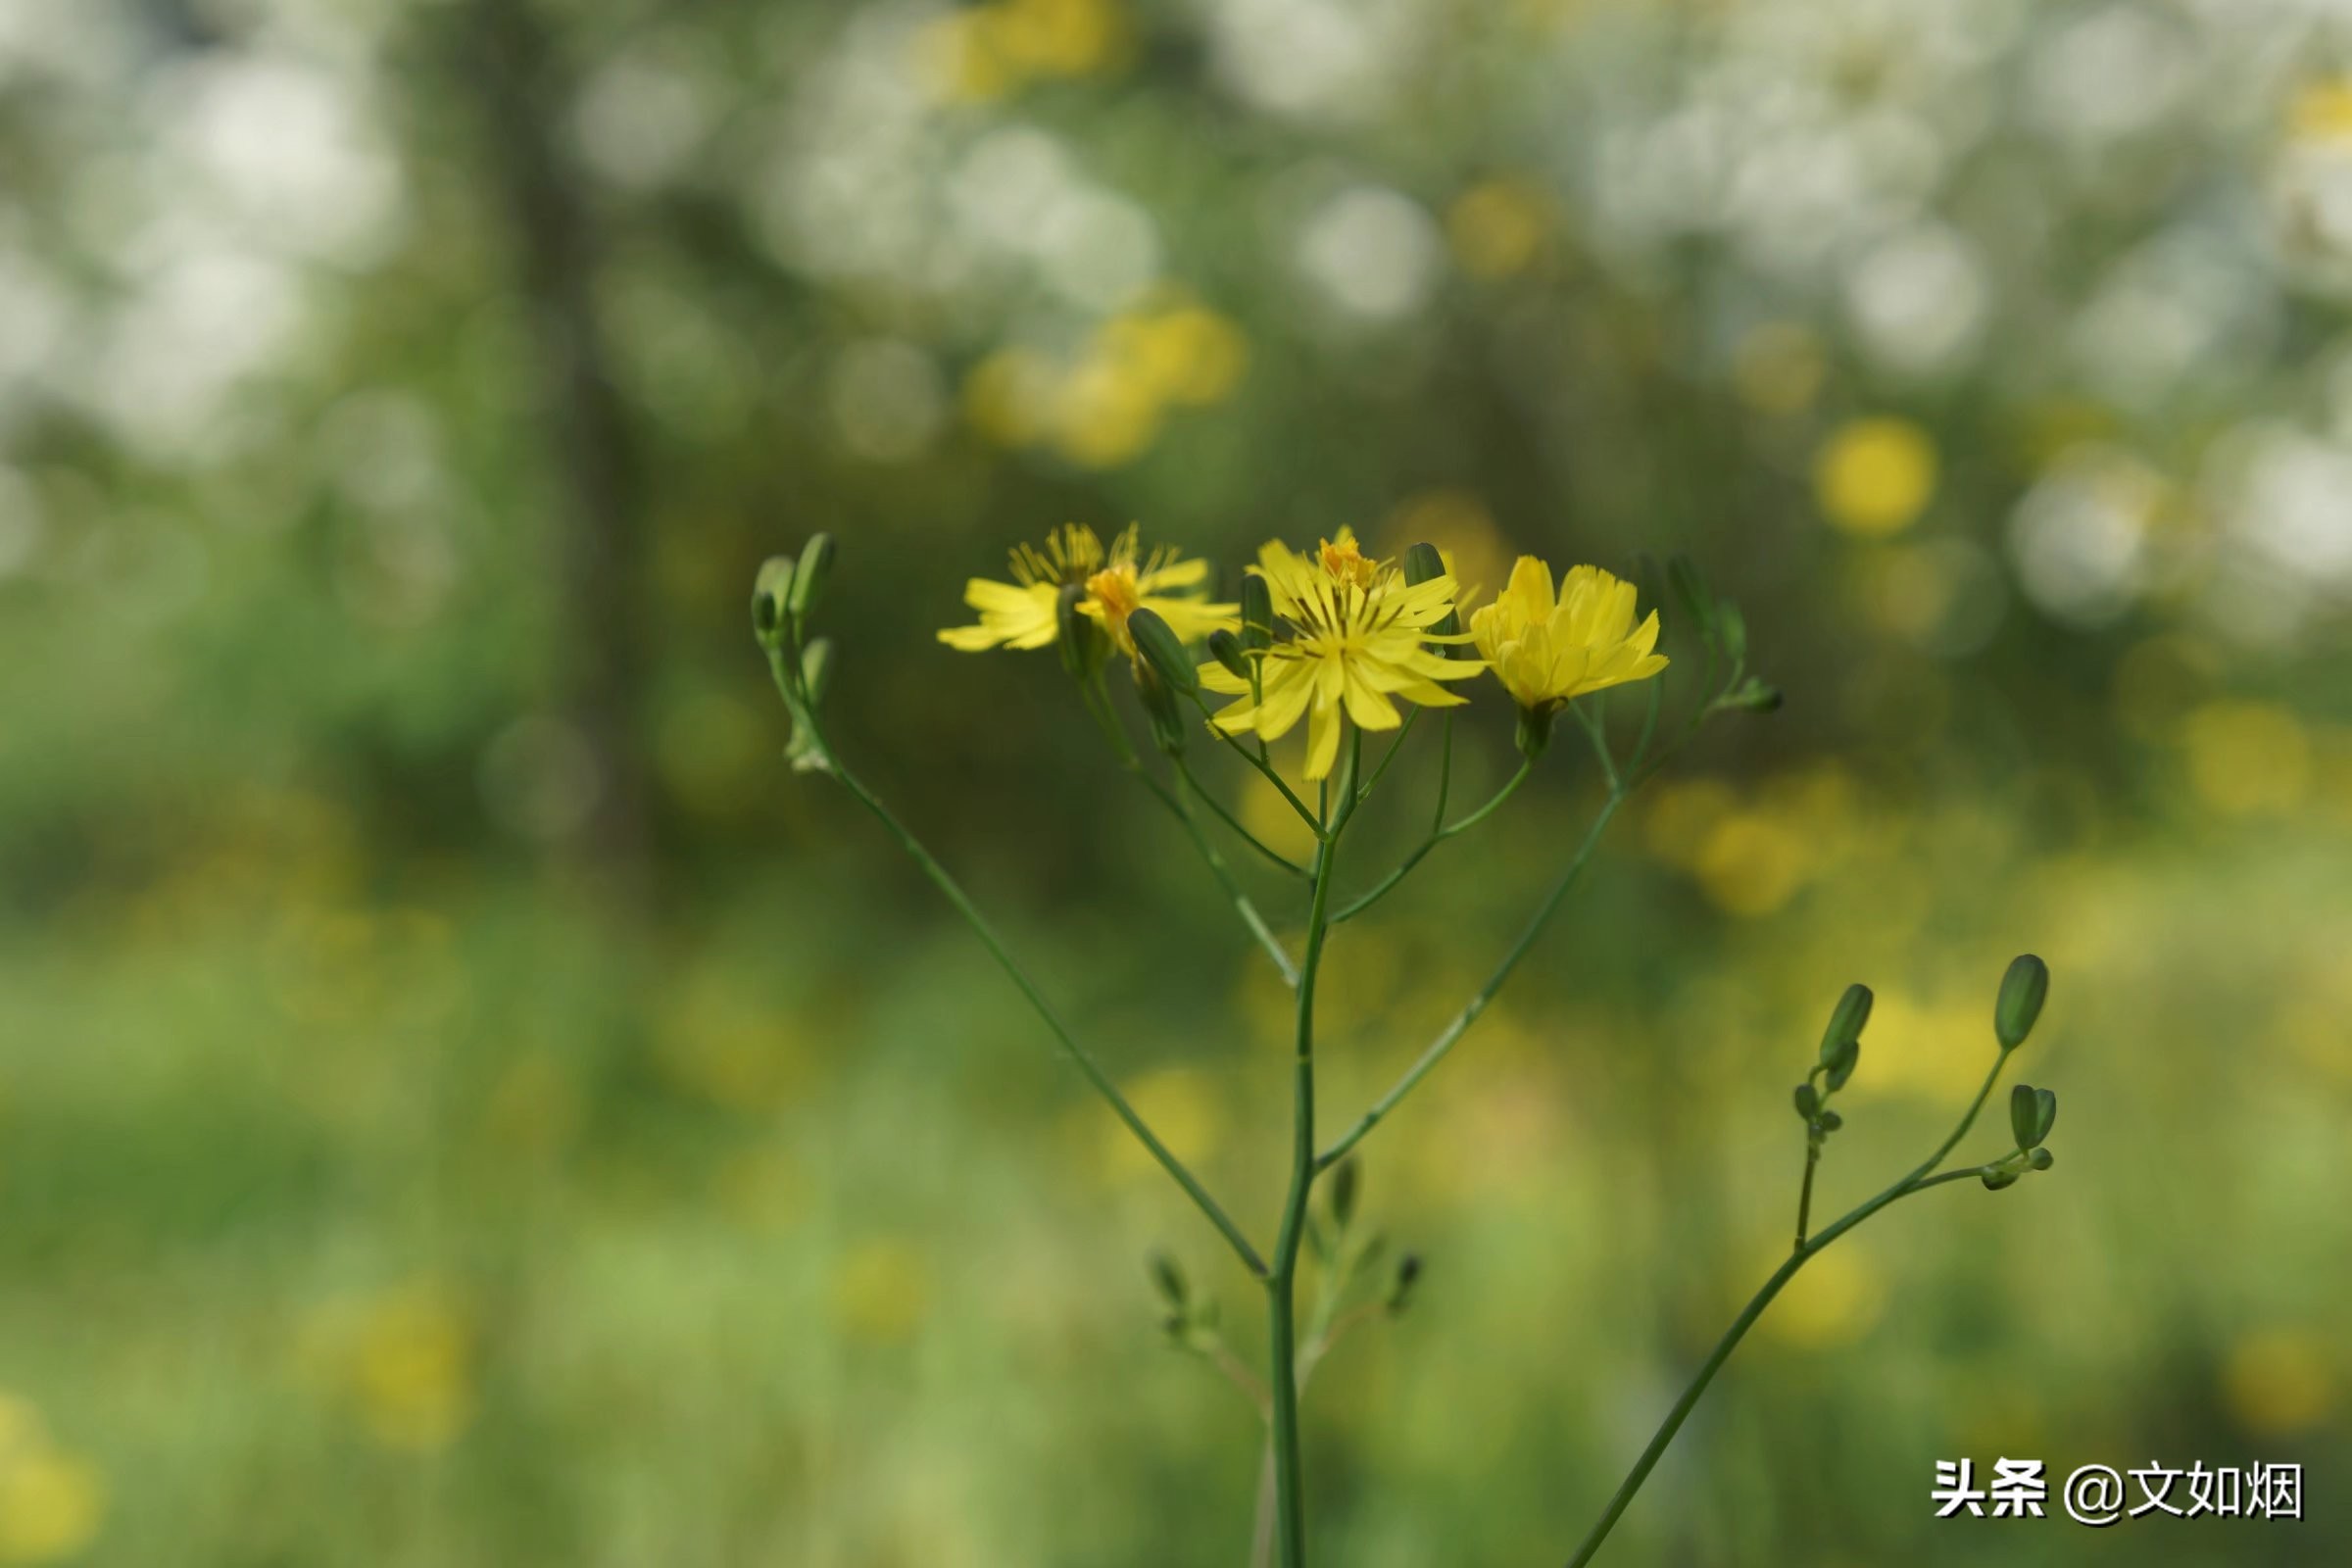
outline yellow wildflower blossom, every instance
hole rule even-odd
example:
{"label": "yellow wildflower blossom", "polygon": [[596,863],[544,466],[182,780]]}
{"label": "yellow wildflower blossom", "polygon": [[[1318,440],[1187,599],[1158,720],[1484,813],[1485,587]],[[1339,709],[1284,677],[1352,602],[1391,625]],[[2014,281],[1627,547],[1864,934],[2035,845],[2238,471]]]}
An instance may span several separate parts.
{"label": "yellow wildflower blossom", "polygon": [[1255,571],[1265,581],[1274,613],[1288,625],[1281,639],[1260,653],[1257,687],[1213,662],[1200,667],[1201,684],[1209,690],[1245,698],[1215,714],[1212,722],[1227,735],[1254,731],[1269,741],[1289,732],[1303,715],[1309,719],[1306,778],[1327,778],[1337,759],[1343,715],[1364,730],[1390,730],[1402,723],[1393,696],[1426,707],[1458,705],[1465,700],[1436,683],[1470,678],[1483,667],[1474,662],[1451,662],[1428,644],[1446,640],[1430,630],[1456,609],[1457,586],[1450,574],[1410,585],[1397,565],[1364,557],[1351,532],[1344,529],[1336,540],[1321,542],[1315,555],[1301,555],[1275,541],[1263,546]]}
{"label": "yellow wildflower blossom", "polygon": [[1650,677],[1667,666],[1668,658],[1653,652],[1660,629],[1655,610],[1636,627],[1637,592],[1635,586],[1594,565],[1578,565],[1564,574],[1555,599],[1550,567],[1537,557],[1521,556],[1499,599],[1470,615],[1470,636],[1521,710],[1537,715],[1550,714],[1576,698],[1606,688]]}
{"label": "yellow wildflower blossom", "polygon": [[1208,574],[1208,563],[1202,559],[1180,560],[1172,547],[1159,546],[1147,558],[1139,556],[1139,531],[1133,524],[1118,534],[1107,549],[1090,526],[1069,523],[1050,534],[1043,548],[1022,544],[1010,554],[1011,583],[976,578],[967,583],[964,602],[980,613],[979,624],[940,630],[939,640],[961,651],[983,651],[1000,646],[1027,650],[1049,647],[1058,638],[1057,602],[1065,586],[1082,586],[1086,595],[1078,610],[1102,625],[1123,653],[1135,653],[1126,628],[1127,616],[1140,608],[1151,608],[1185,643],[1203,639],[1216,629],[1238,629],[1238,605],[1210,603],[1199,596]]}

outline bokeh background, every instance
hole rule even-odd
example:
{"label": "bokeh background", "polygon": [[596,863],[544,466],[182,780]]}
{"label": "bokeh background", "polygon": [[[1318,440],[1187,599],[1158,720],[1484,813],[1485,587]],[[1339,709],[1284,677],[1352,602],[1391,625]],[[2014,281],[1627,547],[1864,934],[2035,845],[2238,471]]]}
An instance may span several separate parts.
{"label": "bokeh background", "polygon": [[[1285,1162],[1283,1002],[1174,827],[1102,758],[1051,657],[948,652],[963,580],[1059,521],[1144,525],[1235,572],[1262,537],[1439,541],[1491,592],[1519,549],[1627,568],[1638,551],[1689,550],[1741,605],[1783,712],[1718,723],[1619,821],[1578,899],[1455,1057],[1366,1147],[1366,1211],[1429,1266],[1411,1312],[1344,1343],[1314,1390],[1311,1471],[1322,1557],[1368,1568],[1563,1559],[1692,1362],[1784,1249],[1802,1146],[1787,1098],[1846,982],[1880,992],[1823,1200],[1859,1200],[1932,1147],[1986,1063],[1992,988],[2012,953],[2049,957],[2054,1001],[2019,1070],[2061,1093],[2056,1170],[1997,1197],[1959,1185],[1900,1206],[1820,1260],[1741,1351],[1603,1560],[1687,1564],[2345,1561],[2352,1264],[2352,16],[2322,0],[988,0],[980,5],[498,0],[7,0],[0,53],[0,1563],[941,1567],[1244,1561],[1257,1456],[1248,1405],[1161,1336],[1143,1256],[1170,1248],[1256,1355],[1253,1293],[1074,1077],[950,913],[840,790],[782,769],[783,722],[745,621],[760,558],[831,528],[840,745],[986,902],[1146,1111],[1262,1235]],[[1484,972],[1597,801],[1591,763],[1563,743],[1535,786],[1333,946],[1324,1100],[1335,1121],[1378,1092]],[[1935,1460],[2306,1465],[2306,1522],[1929,1522]],[[1350,851],[1364,882],[1409,839],[1434,780],[1417,751]],[[1490,686],[1462,731],[1465,799],[1509,771],[1509,712]],[[1269,832],[1268,800],[1209,769]]]}

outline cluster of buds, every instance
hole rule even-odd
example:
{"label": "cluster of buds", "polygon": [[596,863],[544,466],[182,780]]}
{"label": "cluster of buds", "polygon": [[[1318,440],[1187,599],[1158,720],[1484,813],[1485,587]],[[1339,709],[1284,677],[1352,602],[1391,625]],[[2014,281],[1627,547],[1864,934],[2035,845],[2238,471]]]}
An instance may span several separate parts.
{"label": "cluster of buds", "polygon": [[830,686],[834,659],[831,639],[808,636],[807,629],[830,572],[835,550],[831,535],[820,532],[808,539],[799,557],[775,556],[764,561],[757,576],[752,606],[754,629],[792,720],[785,756],[796,771],[831,771],[832,764],[824,751],[813,719]]}

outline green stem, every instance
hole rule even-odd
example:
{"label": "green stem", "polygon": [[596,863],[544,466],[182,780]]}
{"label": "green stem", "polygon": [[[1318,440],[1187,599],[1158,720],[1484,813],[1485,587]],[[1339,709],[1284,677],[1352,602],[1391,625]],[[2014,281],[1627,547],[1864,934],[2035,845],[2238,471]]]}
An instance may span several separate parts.
{"label": "green stem", "polygon": [[1306,1557],[1303,1480],[1299,1434],[1299,1395],[1297,1355],[1296,1280],[1312,1186],[1320,1167],[1315,1154],[1313,1045],[1316,984],[1330,925],[1329,903],[1338,842],[1360,796],[1355,787],[1360,763],[1361,732],[1355,730],[1333,819],[1322,829],[1313,863],[1314,885],[1298,986],[1294,1075],[1294,1141],[1289,1189],[1270,1268],[1266,1272],[1269,1317],[1269,1386],[1272,1397],[1271,1437],[1275,1459],[1277,1557],[1283,1568],[1304,1568]]}
{"label": "green stem", "polygon": [[1761,1287],[1719,1341],[1617,1490],[1603,1513],[1568,1564],[1568,1568],[1585,1568],[1637,1494],[1718,1371],[1779,1293],[1806,1263],[1841,1236],[1895,1201],[1931,1188],[1980,1175],[1984,1167],[1965,1168],[1936,1175],[1933,1171],[1969,1131],[2007,1062],[2008,1052],[2002,1053],[1956,1129],[1923,1164],[1806,1242],[1802,1243]]}
{"label": "green stem", "polygon": [[1822,1142],[1819,1134],[1808,1131],[1806,1158],[1800,1192],[1800,1200],[1795,1229],[1794,1251],[1802,1252],[1806,1243],[1814,1183],[1822,1149]]}
{"label": "green stem", "polygon": [[1162,1143],[1090,1054],[1083,1049],[959,885],[913,835],[863,783],[846,768],[821,736],[818,745],[833,775],[877,818],[963,918],[1050,1030],[1062,1051],[1122,1122],[1176,1182],[1223,1237],[1251,1273],[1263,1277],[1268,1268],[1243,1232],[1186,1165]]}
{"label": "green stem", "polygon": [[[1200,829],[1200,824],[1181,796],[1167,789],[1147,769],[1117,718],[1098,673],[1094,681],[1080,685],[1082,699],[1112,745],[1121,768],[1133,774],[1175,815],[1244,922],[1290,987],[1298,984],[1295,964],[1224,860]],[[1179,773],[1189,782],[1191,777],[1178,758]]]}
{"label": "green stem", "polygon": [[1183,756],[1174,758],[1175,768],[1183,780],[1191,789],[1231,831],[1268,861],[1293,875],[1304,879],[1308,874],[1307,869],[1265,844],[1252,833],[1201,784]]}
{"label": "green stem", "polygon": [[1325,827],[1320,816],[1306,806],[1262,754],[1264,741],[1260,738],[1260,755],[1254,755],[1235,737],[1215,724],[1215,716],[1197,690],[1191,694],[1192,700],[1208,721],[1208,727],[1248,763],[1276,787],[1298,815],[1321,836]]}
{"label": "green stem", "polygon": [[1348,1153],[1432,1071],[1483,1012],[1529,950],[1581,875],[1609,821],[1627,798],[1623,786],[1607,796],[1563,873],[1541,902],[1519,939],[1506,954],[1484,986],[1445,1027],[1392,1089],[1386,1093],[1343,1135],[1317,1157],[1317,1170],[1327,1168]]}
{"label": "green stem", "polygon": [[1533,760],[1523,760],[1521,766],[1494,797],[1467,815],[1450,824],[1434,828],[1400,863],[1372,888],[1338,910],[1333,917],[1333,924],[1345,923],[1365,911],[1397,886],[1437,845],[1475,826],[1503,805],[1534,770]]}

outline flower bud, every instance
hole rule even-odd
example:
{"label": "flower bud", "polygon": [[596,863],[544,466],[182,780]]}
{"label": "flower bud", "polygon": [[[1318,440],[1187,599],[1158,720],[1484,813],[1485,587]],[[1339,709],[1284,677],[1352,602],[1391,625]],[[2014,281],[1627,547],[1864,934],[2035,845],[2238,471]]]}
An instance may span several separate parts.
{"label": "flower bud", "polygon": [[1716,707],[1759,712],[1777,711],[1784,703],[1784,696],[1780,689],[1751,675],[1739,686],[1719,699]]}
{"label": "flower bud", "polygon": [[804,622],[818,601],[830,572],[834,554],[834,542],[828,533],[819,532],[809,537],[804,546],[792,581],[789,599],[789,610],[794,618]]}
{"label": "flower bud", "polygon": [[1228,672],[1243,680],[1250,680],[1251,673],[1250,664],[1240,639],[1232,631],[1220,628],[1209,635],[1207,646],[1209,653]]}
{"label": "flower bud", "polygon": [[1819,1097],[1814,1085],[1809,1081],[1796,1085],[1793,1096],[1794,1108],[1800,1117],[1810,1122],[1820,1108]]}
{"label": "flower bud", "polygon": [[1155,612],[1140,608],[1128,613],[1126,628],[1139,656],[1173,693],[1186,696],[1199,689],[1197,666],[1173,631]]}
{"label": "flower bud", "polygon": [[1393,1315],[1401,1313],[1409,1302],[1422,1271],[1422,1261],[1417,1253],[1406,1253],[1400,1260],[1385,1304],[1388,1311]]}
{"label": "flower bud", "polygon": [[2054,1163],[2054,1156],[2051,1151],[2046,1148],[2036,1148],[2031,1152],[2029,1162],[2034,1171],[2048,1171]]}
{"label": "flower bud", "polygon": [[1187,727],[1175,694],[1151,663],[1137,661],[1132,667],[1137,689],[1150,720],[1155,745],[1164,754],[1173,758],[1184,750]]}
{"label": "flower bud", "polygon": [[1244,578],[1241,591],[1242,640],[1245,649],[1253,651],[1262,650],[1270,646],[1273,639],[1274,616],[1268,585],[1262,576],[1252,573]]}
{"label": "flower bud", "polygon": [[1150,1272],[1155,1286],[1164,1302],[1177,1314],[1185,1313],[1189,1303],[1189,1285],[1180,1267],[1172,1256],[1163,1250],[1153,1250],[1148,1260]]}
{"label": "flower bud", "polygon": [[2039,1147],[2046,1138],[2054,1123],[2057,1107],[2055,1092],[2021,1083],[2013,1087],[2010,1105],[2012,1127],[2019,1151],[2030,1152]]}
{"label": "flower bud", "polygon": [[1820,1121],[1822,1131],[1826,1134],[1839,1130],[1843,1125],[1842,1117],[1838,1111],[1831,1109],[1822,1111]]}
{"label": "flower bud", "polygon": [[1857,983],[1848,987],[1834,1010],[1821,1042],[1819,1062],[1828,1069],[1827,1088],[1832,1091],[1841,1088],[1857,1065],[1860,1036],[1871,1012],[1873,995],[1868,987]]}
{"label": "flower bud", "polygon": [[1982,1172],[1981,1180],[1987,1191],[2000,1191],[2015,1184],[2020,1178],[2020,1172],[2006,1165],[2000,1165],[1987,1168]]}
{"label": "flower bud", "polygon": [[2049,983],[2048,967],[2038,956],[2029,954],[2013,959],[2004,976],[1997,996],[1994,1020],[1996,1037],[2003,1051],[2013,1050],[2028,1038],[2044,1006]]}
{"label": "flower bud", "polygon": [[1357,1161],[1351,1157],[1343,1160],[1333,1172],[1330,1202],[1332,1216],[1338,1227],[1345,1228],[1352,1221],[1359,1191],[1360,1173]]}
{"label": "flower bud", "polygon": [[1724,656],[1736,664],[1744,660],[1746,653],[1746,631],[1743,614],[1735,603],[1723,601],[1715,607],[1718,623],[1718,640]]}
{"label": "flower bud", "polygon": [[[1434,545],[1423,542],[1412,545],[1404,557],[1403,571],[1408,584],[1417,586],[1446,575],[1447,569],[1441,553]],[[1450,611],[1446,616],[1430,625],[1429,632],[1435,636],[1456,636],[1461,629],[1458,612]],[[1443,650],[1449,656],[1455,651],[1450,644]]]}
{"label": "flower bud", "polygon": [[812,710],[821,706],[829,687],[834,666],[833,646],[829,638],[820,637],[810,642],[804,651],[802,662],[802,679],[808,706]]}
{"label": "flower bud", "polygon": [[1092,677],[1108,656],[1111,642],[1093,616],[1084,613],[1081,607],[1089,600],[1086,589],[1080,584],[1065,584],[1056,599],[1057,649],[1065,671],[1077,680],[1084,681]]}
{"label": "flower bud", "polygon": [[788,556],[774,556],[763,562],[757,575],[752,606],[756,635],[763,644],[772,641],[781,633],[796,566],[794,559]]}

